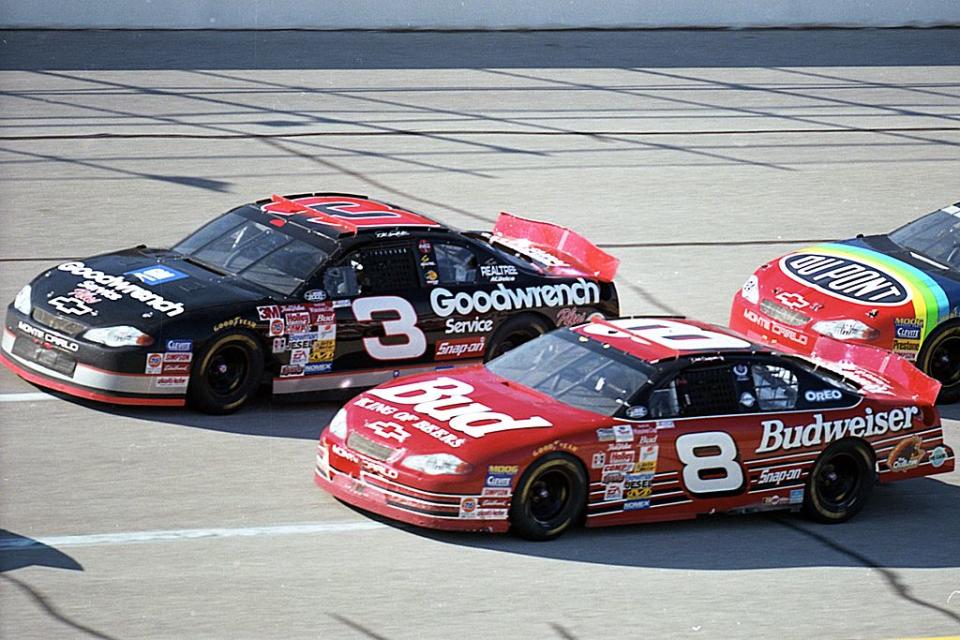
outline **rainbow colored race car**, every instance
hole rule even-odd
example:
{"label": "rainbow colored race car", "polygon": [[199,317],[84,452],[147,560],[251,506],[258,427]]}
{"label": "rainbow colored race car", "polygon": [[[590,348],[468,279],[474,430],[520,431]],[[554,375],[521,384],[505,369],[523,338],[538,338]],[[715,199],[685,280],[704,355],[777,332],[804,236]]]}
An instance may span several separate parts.
{"label": "rainbow colored race car", "polygon": [[840,242],[819,244],[782,256],[759,267],[734,297],[729,326],[749,337],[791,351],[810,354],[822,337],[849,343],[880,347],[915,362],[916,366],[942,384],[940,400],[948,403],[960,399],[960,202],[915,220],[888,234],[858,237]]}

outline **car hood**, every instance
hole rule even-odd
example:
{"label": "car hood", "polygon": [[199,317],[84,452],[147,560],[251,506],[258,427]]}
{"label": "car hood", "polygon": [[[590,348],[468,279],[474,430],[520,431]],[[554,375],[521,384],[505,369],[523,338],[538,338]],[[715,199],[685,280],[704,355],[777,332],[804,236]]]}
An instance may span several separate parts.
{"label": "car hood", "polygon": [[563,404],[543,394],[495,375],[481,365],[448,372],[439,372],[408,377],[365,392],[346,406],[349,430],[389,447],[402,448],[408,453],[451,453],[469,462],[482,462],[494,455],[534,447],[613,423],[612,418]]}
{"label": "car hood", "polygon": [[264,299],[265,294],[235,276],[223,276],[185,261],[181,254],[166,250],[134,248],[122,251],[63,263],[39,276],[32,283],[31,300],[34,308],[76,320],[91,327],[127,325],[143,328],[182,317],[200,309]]}
{"label": "car hood", "polygon": [[767,268],[777,275],[771,278],[763,274],[764,269],[758,270],[760,296],[815,320],[853,318],[879,328],[891,323],[891,319],[916,319],[926,333],[950,313],[952,308],[960,303],[960,283],[930,272],[934,269],[921,269],[917,261],[901,250],[880,252],[876,247],[893,244],[881,236],[815,245],[786,255],[770,263]]}

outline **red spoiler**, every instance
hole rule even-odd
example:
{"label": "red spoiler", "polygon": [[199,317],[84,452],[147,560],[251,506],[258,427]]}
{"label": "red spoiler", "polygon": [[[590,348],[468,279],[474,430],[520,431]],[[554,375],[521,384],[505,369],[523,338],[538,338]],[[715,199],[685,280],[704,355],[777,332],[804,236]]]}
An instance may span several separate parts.
{"label": "red spoiler", "polygon": [[[571,269],[606,282],[612,282],[619,266],[619,259],[607,253],[577,233],[567,228],[550,223],[527,219],[501,211],[493,230],[493,241],[498,242],[547,265],[547,271],[554,273],[562,273]],[[560,262],[551,265],[550,256]],[[540,257],[536,254],[549,254]]]}
{"label": "red spoiler", "polygon": [[[825,337],[819,337],[815,343],[811,358],[862,384],[867,391],[878,391],[875,387],[882,386],[884,381],[889,381],[911,393],[916,400],[926,403],[935,404],[941,386],[940,382],[924,374],[909,361],[889,351],[868,346],[852,344]],[[881,380],[870,380],[878,376]]]}

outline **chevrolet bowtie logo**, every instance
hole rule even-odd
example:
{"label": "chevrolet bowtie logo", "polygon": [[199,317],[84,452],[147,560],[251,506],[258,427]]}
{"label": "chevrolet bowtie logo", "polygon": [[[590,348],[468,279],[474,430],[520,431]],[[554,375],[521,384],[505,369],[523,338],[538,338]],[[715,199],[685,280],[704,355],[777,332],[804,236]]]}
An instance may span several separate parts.
{"label": "chevrolet bowtie logo", "polygon": [[777,300],[786,306],[792,309],[801,309],[810,305],[801,294],[793,293],[782,293],[777,296]]}
{"label": "chevrolet bowtie logo", "polygon": [[377,435],[385,439],[393,438],[402,444],[411,434],[404,429],[401,425],[395,423],[382,421],[368,422],[365,426],[371,429]]}

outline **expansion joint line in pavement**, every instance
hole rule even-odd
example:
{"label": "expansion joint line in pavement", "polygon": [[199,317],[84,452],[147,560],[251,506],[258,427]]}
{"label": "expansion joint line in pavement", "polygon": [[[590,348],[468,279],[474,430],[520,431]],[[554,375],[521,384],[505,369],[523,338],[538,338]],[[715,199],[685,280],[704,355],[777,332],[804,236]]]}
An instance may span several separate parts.
{"label": "expansion joint line in pavement", "polygon": [[653,130],[589,130],[547,131],[474,129],[436,129],[381,131],[323,131],[292,133],[248,133],[244,132],[228,133],[112,133],[0,135],[0,141],[80,140],[87,139],[207,139],[214,140],[237,139],[272,139],[328,137],[384,137],[407,136],[512,136],[546,137],[585,136],[593,137],[608,136],[636,136],[641,137],[664,136],[763,135],[863,133],[927,133],[960,131],[960,126],[931,126],[927,127],[875,127],[813,128],[686,130],[667,131]]}
{"label": "expansion joint line in pavement", "polygon": [[930,602],[925,601],[913,595],[910,588],[894,570],[883,566],[864,555],[837,542],[820,533],[801,526],[784,518],[771,517],[771,520],[818,542],[824,546],[853,560],[864,566],[874,570],[880,574],[886,582],[891,591],[900,598],[919,606],[941,614],[948,617],[960,627],[960,615]]}

